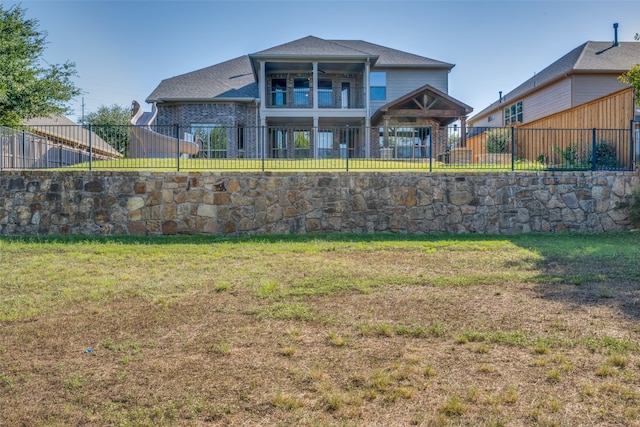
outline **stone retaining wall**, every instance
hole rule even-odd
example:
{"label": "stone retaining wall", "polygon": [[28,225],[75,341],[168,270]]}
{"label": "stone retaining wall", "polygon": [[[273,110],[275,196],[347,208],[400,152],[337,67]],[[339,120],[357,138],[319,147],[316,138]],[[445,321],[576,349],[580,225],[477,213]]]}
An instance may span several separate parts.
{"label": "stone retaining wall", "polygon": [[79,234],[133,234],[140,235],[299,233],[324,232],[366,232],[422,233],[445,232],[507,233],[569,231],[611,231],[631,228],[627,210],[616,206],[640,184],[637,172],[445,173],[424,174],[396,172],[386,173],[253,173],[177,172],[173,173],[127,172],[5,172],[0,172],[0,235]]}

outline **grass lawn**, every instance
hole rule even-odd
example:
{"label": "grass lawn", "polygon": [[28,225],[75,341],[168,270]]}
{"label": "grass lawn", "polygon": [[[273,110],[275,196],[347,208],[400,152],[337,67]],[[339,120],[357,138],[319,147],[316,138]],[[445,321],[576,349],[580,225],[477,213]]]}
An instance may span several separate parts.
{"label": "grass lawn", "polygon": [[[285,172],[327,171],[390,172],[459,172],[463,171],[472,172],[510,172],[512,168],[511,162],[504,164],[467,165],[445,164],[434,160],[430,163],[428,159],[393,159],[389,160],[371,159],[340,159],[267,159],[263,161],[259,159],[201,159],[195,158],[181,159],[178,166],[178,159],[158,158],[141,158],[92,161],[91,165],[87,162],[69,166],[62,169],[69,170],[103,170],[108,171],[113,170],[136,171],[144,170],[151,171],[175,171],[179,169],[183,171],[258,171]],[[514,171],[540,171],[545,170],[541,163],[517,160],[514,165]]]}
{"label": "grass lawn", "polygon": [[78,237],[26,239],[0,238],[0,425],[65,425],[171,426],[175,425],[440,426],[515,426],[640,425],[640,234],[632,232],[603,234],[531,234],[515,236],[469,236],[327,235],[239,237],[90,238]]}

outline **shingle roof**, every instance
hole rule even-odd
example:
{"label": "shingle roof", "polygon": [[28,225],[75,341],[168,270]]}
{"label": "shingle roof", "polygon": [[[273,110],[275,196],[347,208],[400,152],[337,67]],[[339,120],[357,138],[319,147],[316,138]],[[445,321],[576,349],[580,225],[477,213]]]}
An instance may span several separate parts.
{"label": "shingle roof", "polygon": [[147,98],[147,102],[191,100],[212,100],[217,98],[254,99],[259,97],[256,79],[250,58],[284,58],[288,57],[341,58],[369,58],[379,66],[431,67],[451,69],[454,65],[359,40],[327,40],[312,36],[308,36],[303,38],[251,54],[242,56],[219,64],[163,80]]}
{"label": "shingle roof", "polygon": [[336,57],[365,57],[372,56],[372,54],[364,51],[359,50],[337,43],[312,36],[308,36],[303,38],[251,54],[250,57],[270,57],[289,56]]}
{"label": "shingle roof", "polygon": [[[535,89],[553,82],[566,75],[577,73],[605,73],[622,74],[640,62],[640,42],[620,42],[615,48],[611,42],[600,42],[588,41],[574,49],[502,97],[505,102],[513,102]],[[480,117],[497,108],[501,103],[497,101],[478,113],[475,117]]]}
{"label": "shingle roof", "polygon": [[30,131],[59,140],[61,142],[74,146],[78,146],[84,148],[89,148],[89,142],[90,140],[92,149],[101,154],[116,156],[120,156],[120,153],[103,139],[93,132],[76,124],[65,116],[52,116],[50,117],[38,117],[27,120],[25,124],[31,127]]}
{"label": "shingle roof", "polygon": [[158,86],[148,97],[146,101],[151,102],[179,100],[211,100],[217,98],[242,98],[253,99],[258,97],[258,87],[253,74],[248,55],[240,57],[198,70],[163,80]]}
{"label": "shingle roof", "polygon": [[376,63],[377,67],[388,66],[426,66],[451,69],[455,65],[444,62],[390,48],[360,40],[334,40],[331,42],[350,47],[354,49],[378,56]]}

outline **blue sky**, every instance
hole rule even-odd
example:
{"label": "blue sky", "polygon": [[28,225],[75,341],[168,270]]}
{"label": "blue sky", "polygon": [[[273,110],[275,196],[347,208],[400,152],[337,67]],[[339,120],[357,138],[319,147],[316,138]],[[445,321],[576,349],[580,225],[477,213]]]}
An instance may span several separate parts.
{"label": "blue sky", "polygon": [[449,94],[479,111],[498,98],[498,91],[506,93],[572,49],[589,40],[613,41],[613,23],[619,23],[618,41],[633,41],[635,34],[640,32],[640,1],[578,1],[511,0],[507,1],[350,0],[243,1],[160,1],[131,0],[125,1],[3,1],[4,8],[19,4],[25,9],[27,17],[38,19],[40,29],[48,33],[48,43],[44,58],[50,63],[75,62],[79,76],[75,82],[85,93],[72,101],[70,119],[77,120],[81,117],[83,98],[85,113],[94,111],[101,105],[119,104],[128,107],[133,99],[139,101],[147,111],[151,107],[143,102],[161,80],[311,35],[327,39],[360,39],[423,56],[455,64],[449,78]]}

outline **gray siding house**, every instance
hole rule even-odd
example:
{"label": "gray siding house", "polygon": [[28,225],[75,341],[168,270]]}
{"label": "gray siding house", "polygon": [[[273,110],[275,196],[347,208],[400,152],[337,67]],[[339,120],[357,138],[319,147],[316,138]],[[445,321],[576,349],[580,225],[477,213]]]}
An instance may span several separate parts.
{"label": "gray siding house", "polygon": [[640,62],[640,42],[600,42],[588,41],[574,49],[487,107],[468,120],[468,125],[476,127],[493,127],[510,126],[515,123],[526,124],[544,117],[567,110],[625,89],[629,86],[619,82],[618,77]]}
{"label": "gray siding house", "polygon": [[156,126],[180,126],[205,141],[200,155],[212,157],[281,157],[286,158],[309,157],[376,157],[401,140],[393,135],[410,135],[405,141],[424,141],[423,145],[438,151],[446,150],[446,142],[437,148],[433,128],[448,125],[459,120],[463,123],[472,110],[469,106],[448,96],[448,74],[455,65],[359,40],[328,40],[310,36],[162,81],[146,100],[157,107]]}

